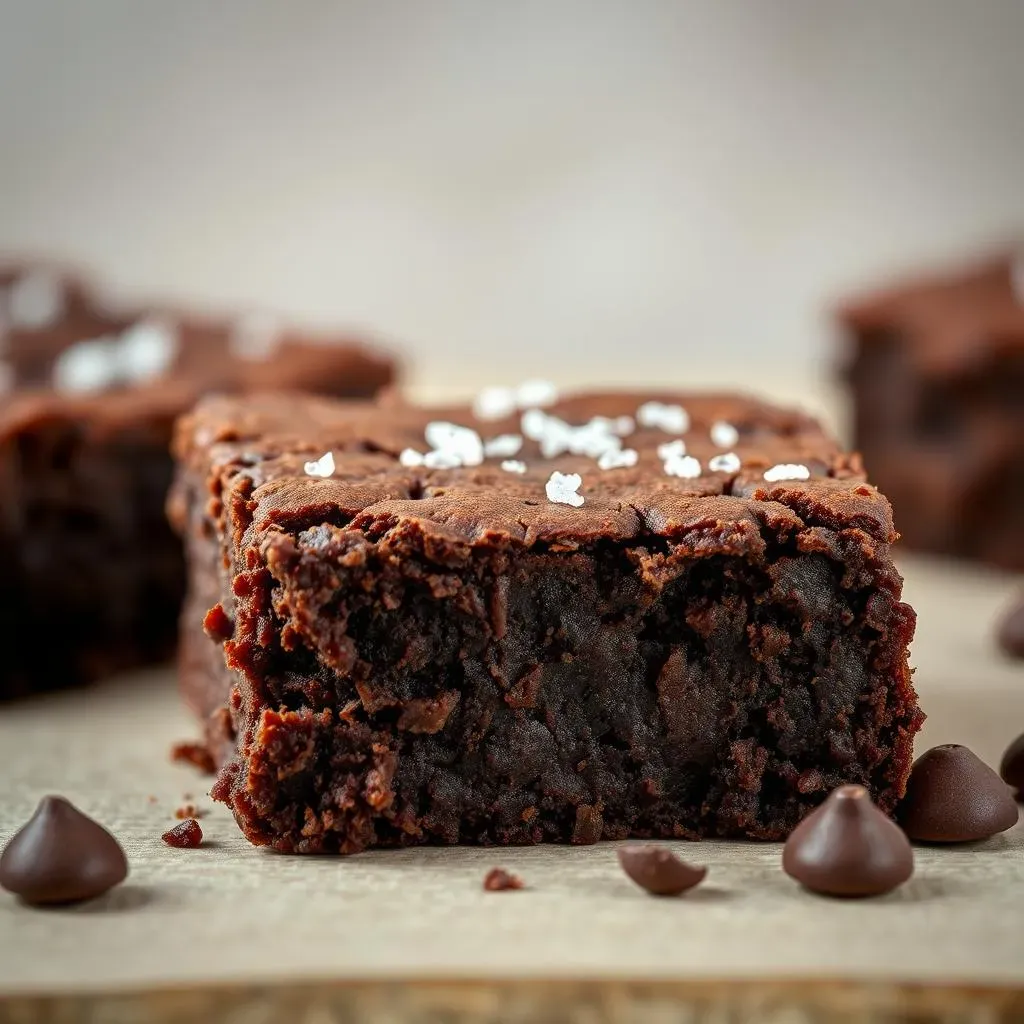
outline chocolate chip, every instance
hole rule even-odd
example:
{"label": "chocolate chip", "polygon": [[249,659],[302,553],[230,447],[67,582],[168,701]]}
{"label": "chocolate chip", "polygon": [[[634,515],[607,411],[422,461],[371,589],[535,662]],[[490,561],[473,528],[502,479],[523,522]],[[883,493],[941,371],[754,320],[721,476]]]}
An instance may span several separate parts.
{"label": "chocolate chip", "polygon": [[914,865],[912,847],[899,827],[874,805],[867,790],[862,786],[848,785],[834,790],[822,805],[808,816],[791,834],[784,847],[782,864],[786,873],[812,891],[828,895],[846,897],[864,897],[885,894],[911,878]]}
{"label": "chocolate chip", "polygon": [[706,877],[707,867],[690,865],[679,858],[666,848],[659,846],[634,846],[620,848],[618,855],[622,869],[633,882],[653,895],[666,896],[676,896],[696,886]]}
{"label": "chocolate chip", "polygon": [[980,840],[1011,828],[1017,821],[1017,808],[1006,785],[995,772],[965,746],[949,744],[930,749],[915,761],[909,778],[906,795],[897,812],[897,818],[910,839],[929,842],[950,843]]}
{"label": "chocolate chip", "polygon": [[483,884],[483,890],[492,892],[497,891],[519,890],[524,888],[524,883],[519,876],[497,867],[490,870],[485,877]]}
{"label": "chocolate chip", "polygon": [[1002,617],[997,627],[996,639],[1003,652],[1012,658],[1024,658],[1024,595],[1021,595]]}
{"label": "chocolate chip", "polygon": [[127,859],[116,839],[105,829],[60,796],[47,796],[40,803],[32,817],[11,839],[0,857],[0,886],[16,894],[29,904],[60,904],[78,902],[96,897],[123,881],[128,873]]}
{"label": "chocolate chip", "polygon": [[162,839],[167,845],[177,848],[196,848],[201,845],[203,838],[202,828],[196,819],[188,819],[163,834]]}
{"label": "chocolate chip", "polygon": [[1003,755],[1000,766],[1000,774],[1003,780],[1016,791],[1019,799],[1024,795],[1024,733],[1012,742]]}

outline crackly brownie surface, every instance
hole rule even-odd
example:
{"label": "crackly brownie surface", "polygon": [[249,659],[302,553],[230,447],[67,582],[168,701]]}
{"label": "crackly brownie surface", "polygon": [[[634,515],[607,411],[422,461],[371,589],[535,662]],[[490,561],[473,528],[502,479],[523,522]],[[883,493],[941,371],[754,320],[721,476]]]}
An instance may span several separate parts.
{"label": "crackly brownie surface", "polygon": [[165,312],[115,311],[102,304],[83,281],[46,267],[0,267],[0,544],[4,565],[0,588],[4,609],[5,657],[0,665],[0,699],[87,681],[127,667],[166,660],[173,654],[185,576],[180,542],[169,528],[163,511],[173,472],[169,450],[173,421],[208,390],[248,391],[268,386],[305,388],[343,395],[370,395],[392,378],[391,360],[347,339],[322,345],[256,320],[208,321]]}
{"label": "crackly brownie surface", "polygon": [[920,549],[984,560],[1010,568],[1024,569],[1024,260],[1019,253],[903,285],[852,301],[840,310],[840,320],[853,345],[847,375],[853,399],[854,443],[862,453],[870,475],[892,501],[906,544]]}
{"label": "crackly brownie surface", "polygon": [[888,503],[812,418],[735,396],[605,394],[564,398],[552,406],[481,419],[466,409],[422,410],[398,404],[346,404],[276,395],[204,401],[177,429],[179,476],[170,514],[189,544],[191,595],[184,621],[183,683],[187,700],[207,720],[211,747],[222,766],[215,789],[251,840],[284,850],[352,852],[369,846],[432,842],[530,843],[638,836],[784,835],[838,783],[863,782],[888,811],[903,793],[919,714],[906,659],[914,621],[888,553],[894,535]]}

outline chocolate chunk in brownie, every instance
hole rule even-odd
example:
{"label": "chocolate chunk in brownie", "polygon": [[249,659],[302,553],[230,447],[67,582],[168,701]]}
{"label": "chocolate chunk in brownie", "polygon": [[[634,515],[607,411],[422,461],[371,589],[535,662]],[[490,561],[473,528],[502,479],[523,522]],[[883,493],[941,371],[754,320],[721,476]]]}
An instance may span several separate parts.
{"label": "chocolate chunk in brownie", "polygon": [[784,836],[837,785],[859,783],[890,813],[904,792],[920,716],[906,654],[915,624],[889,553],[895,535],[888,501],[865,480],[858,458],[843,452],[810,417],[737,396],[591,394],[490,420],[462,408],[429,410],[272,395],[208,399],[180,423],[175,437],[180,469],[171,508],[189,550],[191,595],[182,627],[188,639],[181,677],[189,705],[207,720],[211,749],[221,766],[212,795],[230,806],[249,840],[285,851],[320,852],[427,843],[587,842],[624,837]]}
{"label": "chocolate chunk in brownie", "polygon": [[1002,257],[962,270],[907,284],[851,302],[839,312],[853,352],[846,373],[853,400],[855,446],[863,455],[870,477],[891,499],[906,544],[918,549],[978,559],[1014,569],[1024,569],[1024,255]]}
{"label": "chocolate chunk in brownie", "polygon": [[185,577],[180,543],[167,526],[164,507],[172,476],[169,448],[173,421],[208,390],[247,391],[268,386],[316,390],[339,395],[371,395],[392,378],[392,362],[350,339],[308,339],[252,321],[204,321],[169,313],[111,312],[79,281],[43,268],[0,268],[0,379],[8,390],[0,407],[0,596],[4,609],[5,656],[0,666],[0,698],[87,681],[124,668],[166,660],[173,654]]}

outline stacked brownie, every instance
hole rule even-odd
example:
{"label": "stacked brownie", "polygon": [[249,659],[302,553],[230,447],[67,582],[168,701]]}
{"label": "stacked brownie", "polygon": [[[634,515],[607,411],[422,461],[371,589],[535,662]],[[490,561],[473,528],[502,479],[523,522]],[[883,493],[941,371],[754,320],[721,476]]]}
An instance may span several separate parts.
{"label": "stacked brownie", "polygon": [[390,361],[345,338],[322,343],[274,330],[265,320],[205,321],[167,313],[111,311],[94,299],[85,284],[44,268],[0,268],[0,380],[6,393],[0,405],[0,598],[3,602],[5,654],[0,670],[0,698],[91,680],[125,667],[163,660],[173,653],[185,577],[180,543],[167,526],[164,507],[172,473],[169,445],[174,419],[208,391],[247,391],[269,387],[304,388],[339,395],[370,395],[393,377]]}
{"label": "stacked brownie", "polygon": [[839,315],[853,347],[847,375],[853,398],[855,447],[861,451],[872,478],[892,500],[907,545],[923,550],[974,558],[1013,569],[1024,570],[1024,257],[1004,256],[967,269],[906,284],[849,303]]}
{"label": "stacked brownie", "polygon": [[535,386],[517,394],[487,393],[474,408],[424,410],[400,404],[350,403],[276,395],[207,398],[176,429],[178,476],[170,513],[188,548],[190,573],[182,682],[188,702],[204,720],[220,772],[212,794],[230,806],[248,839],[286,851],[320,852],[427,843],[585,842],[630,836],[784,836],[837,785],[861,783],[888,813],[903,795],[920,716],[906,655],[915,625],[889,551],[895,537],[888,501],[866,481],[858,457],[846,454],[807,416],[736,396],[594,394],[559,398]]}

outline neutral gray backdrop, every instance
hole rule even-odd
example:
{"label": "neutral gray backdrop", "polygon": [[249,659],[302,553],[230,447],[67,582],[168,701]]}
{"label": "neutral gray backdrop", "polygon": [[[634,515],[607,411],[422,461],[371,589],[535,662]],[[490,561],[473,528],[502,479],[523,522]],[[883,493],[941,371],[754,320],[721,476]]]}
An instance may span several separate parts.
{"label": "neutral gray backdrop", "polygon": [[916,0],[749,2],[665,0],[422,0],[333,3],[322,0],[0,0],[0,250],[63,254],[95,266],[120,293],[282,308],[309,320],[371,326],[404,343],[425,385],[465,387],[546,372],[561,380],[727,381],[761,376],[798,381],[814,369],[827,338],[822,311],[838,292],[921,260],[938,260],[1009,237],[1024,226],[1024,0]]}

